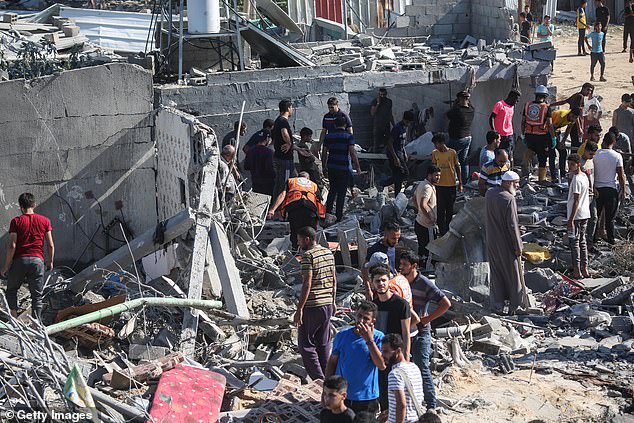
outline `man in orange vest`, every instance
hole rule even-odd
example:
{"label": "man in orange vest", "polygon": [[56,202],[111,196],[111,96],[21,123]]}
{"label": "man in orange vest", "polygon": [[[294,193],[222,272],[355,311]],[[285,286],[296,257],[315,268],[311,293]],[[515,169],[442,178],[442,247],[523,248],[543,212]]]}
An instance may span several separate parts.
{"label": "man in orange vest", "polygon": [[316,184],[310,180],[309,174],[303,171],[299,173],[299,177],[289,178],[286,189],[280,193],[272,207],[269,210],[267,218],[271,219],[278,207],[283,218],[289,222],[290,230],[290,237],[294,249],[297,249],[298,245],[297,234],[300,229],[307,226],[317,229],[318,219],[325,217],[325,208],[318,193],[318,188]]}
{"label": "man in orange vest", "polygon": [[526,146],[536,154],[538,158],[539,168],[538,176],[540,181],[545,181],[547,170],[546,165],[550,149],[555,148],[556,144],[556,140],[554,128],[552,123],[551,112],[549,105],[546,101],[548,97],[548,90],[544,85],[538,85],[535,91],[535,100],[525,104],[521,127]]}

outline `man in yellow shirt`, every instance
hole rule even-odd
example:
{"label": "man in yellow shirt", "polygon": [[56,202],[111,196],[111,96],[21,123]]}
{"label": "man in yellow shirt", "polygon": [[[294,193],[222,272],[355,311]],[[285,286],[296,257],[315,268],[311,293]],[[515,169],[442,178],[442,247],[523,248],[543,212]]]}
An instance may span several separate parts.
{"label": "man in yellow shirt", "polygon": [[[580,109],[564,109],[552,111],[552,121],[557,141],[556,147],[549,150],[549,165],[551,178],[552,182],[560,182],[560,176],[565,175],[566,171],[567,152],[566,141],[571,131],[575,126],[581,113]],[[559,169],[557,169],[556,162],[557,153],[559,156]],[[562,128],[566,128],[565,132],[562,137]]]}
{"label": "man in yellow shirt", "polygon": [[584,56],[588,54],[585,49],[585,44],[586,29],[591,29],[587,24],[585,9],[587,5],[587,0],[582,0],[579,8],[577,8],[576,15],[576,26],[578,30],[579,35],[578,40],[578,56]]}
{"label": "man in yellow shirt", "polygon": [[453,214],[453,209],[457,191],[462,192],[462,184],[459,159],[455,150],[447,147],[446,142],[446,135],[443,133],[438,133],[433,136],[432,141],[435,147],[432,153],[432,163],[441,169],[441,175],[438,184],[436,184],[437,204],[437,219],[440,236],[443,236],[448,230]]}

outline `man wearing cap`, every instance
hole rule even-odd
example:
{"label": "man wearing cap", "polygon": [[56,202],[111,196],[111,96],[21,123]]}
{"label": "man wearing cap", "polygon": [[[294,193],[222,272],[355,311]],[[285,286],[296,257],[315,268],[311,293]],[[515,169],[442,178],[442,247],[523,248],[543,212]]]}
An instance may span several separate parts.
{"label": "man wearing cap", "polygon": [[522,121],[522,129],[527,147],[534,152],[538,156],[539,170],[538,177],[539,181],[545,181],[547,172],[546,165],[548,158],[550,149],[555,148],[556,144],[556,139],[549,105],[546,101],[548,97],[548,90],[544,85],[538,85],[535,91],[535,100],[526,104],[524,110]]}
{"label": "man wearing cap", "polygon": [[486,192],[489,188],[501,185],[502,177],[506,172],[510,170],[510,165],[508,153],[503,149],[497,149],[495,152],[495,156],[494,160],[484,164],[480,172],[478,187],[480,195],[484,196]]}
{"label": "man wearing cap", "polygon": [[490,283],[491,307],[494,312],[502,313],[506,301],[510,302],[509,314],[513,313],[522,303],[522,292],[520,278],[520,264],[522,249],[522,243],[519,228],[515,195],[519,185],[519,175],[513,171],[508,171],[502,177],[501,185],[490,189],[486,193],[486,235],[487,251],[490,269]]}
{"label": "man wearing cap", "polygon": [[246,156],[243,163],[244,169],[250,171],[251,177],[252,190],[257,193],[260,193],[272,196],[275,182],[275,172],[273,166],[273,151],[268,146],[271,141],[271,131],[268,129],[264,129],[258,132],[261,134],[256,144],[247,149]]}
{"label": "man wearing cap", "polygon": [[470,103],[470,93],[467,91],[460,91],[457,95],[454,105],[445,115],[449,122],[448,127],[449,140],[448,147],[456,151],[461,168],[461,179],[465,184],[468,179],[468,155],[472,139],[471,132],[471,128],[475,112],[473,107]]}
{"label": "man wearing cap", "polygon": [[373,254],[377,252],[383,252],[388,258],[388,266],[391,272],[394,274],[396,273],[396,245],[399,243],[401,234],[400,226],[396,223],[389,220],[383,227],[383,238],[370,247],[368,248],[364,266],[362,269],[362,277],[364,284],[367,298],[372,298],[372,291],[368,274],[368,267],[367,265],[370,261]]}
{"label": "man wearing cap", "polygon": [[514,140],[513,122],[514,108],[522,94],[516,89],[512,89],[508,94],[505,100],[500,100],[495,104],[489,119],[490,129],[497,131],[500,135],[500,143],[499,148],[505,149],[508,153],[512,168],[513,164]]}

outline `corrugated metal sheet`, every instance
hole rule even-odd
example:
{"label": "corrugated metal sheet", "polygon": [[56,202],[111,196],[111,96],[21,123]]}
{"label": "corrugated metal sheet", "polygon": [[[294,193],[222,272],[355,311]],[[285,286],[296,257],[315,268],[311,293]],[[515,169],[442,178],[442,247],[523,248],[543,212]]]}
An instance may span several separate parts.
{"label": "corrugated metal sheet", "polygon": [[[81,9],[66,7],[61,7],[60,13],[62,17],[74,19],[84,35],[92,42],[103,47],[112,49],[116,51],[133,53],[146,51],[146,42],[151,25],[152,15],[141,13],[86,9]],[[150,37],[148,50],[153,49],[153,37]]]}
{"label": "corrugated metal sheet", "polygon": [[339,23],[343,23],[342,14],[342,4],[341,0],[315,0],[315,13],[316,17],[317,17],[333,21]]}

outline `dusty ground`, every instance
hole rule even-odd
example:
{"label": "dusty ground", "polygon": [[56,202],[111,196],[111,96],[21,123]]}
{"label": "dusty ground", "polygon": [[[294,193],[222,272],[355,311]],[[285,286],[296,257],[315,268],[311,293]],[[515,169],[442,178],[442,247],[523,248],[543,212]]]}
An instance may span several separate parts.
{"label": "dusty ground", "polygon": [[526,423],[534,419],[540,419],[546,422],[570,423],[575,422],[591,422],[604,423],[610,420],[609,416],[618,410],[613,400],[606,395],[605,390],[590,384],[585,386],[578,382],[565,379],[558,373],[546,375],[534,373],[530,378],[530,370],[520,370],[508,375],[494,375],[487,371],[476,368],[465,370],[453,368],[448,381],[441,386],[439,398],[449,398],[454,401],[463,400],[454,407],[462,412],[450,411],[442,416],[443,423],[502,422]]}
{"label": "dusty ground", "polygon": [[[622,26],[609,26],[606,50],[606,66],[605,77],[608,82],[598,82],[599,64],[595,70],[595,95],[603,97],[602,105],[604,109],[601,123],[605,132],[611,125],[612,113],[620,104],[621,95],[625,93],[634,93],[634,87],[631,79],[634,74],[634,63],[629,63],[629,53],[622,53]],[[557,59],[554,66],[553,74],[550,80],[551,85],[557,86],[558,96],[557,100],[565,99],[570,95],[579,91],[582,85],[590,80],[590,56],[577,56],[577,33],[570,23],[561,25],[562,35],[555,38],[554,43],[557,50]]]}
{"label": "dusty ground", "polygon": [[[533,373],[529,384],[530,370],[520,370],[508,375],[496,375],[478,367],[468,370],[452,369],[438,392],[439,397],[459,402],[455,407],[458,411],[450,411],[442,416],[442,422],[464,423],[481,422],[528,422],[534,419],[541,419],[546,422],[606,422],[610,420],[609,415],[618,409],[615,401],[607,395],[607,390],[589,383],[582,383],[564,378],[560,373],[546,374]],[[622,27],[610,27],[607,43],[606,70],[605,76],[608,82],[595,82],[595,94],[604,98],[602,103],[604,110],[601,124],[606,130],[611,125],[612,111],[618,107],[621,95],[626,92],[634,93],[631,77],[634,73],[634,64],[628,63],[628,53],[622,53]],[[580,90],[582,84],[589,81],[590,56],[577,56],[577,32],[570,24],[563,24],[562,35],[555,39],[558,55],[550,82],[558,87],[558,101]],[[598,67],[595,74],[598,80]]]}

